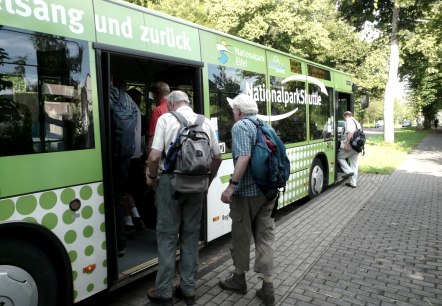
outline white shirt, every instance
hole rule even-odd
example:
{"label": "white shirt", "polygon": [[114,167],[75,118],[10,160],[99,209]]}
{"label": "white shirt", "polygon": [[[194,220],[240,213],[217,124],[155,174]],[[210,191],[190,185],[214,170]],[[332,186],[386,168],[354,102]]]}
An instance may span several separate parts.
{"label": "white shirt", "polygon": [[[161,152],[167,153],[170,146],[174,141],[178,133],[181,128],[181,123],[170,113],[165,113],[159,117],[155,130],[155,133],[151,148],[157,150]],[[206,132],[209,137],[212,155],[216,155],[220,154],[220,150],[214,129],[212,128],[211,123],[209,119],[205,118],[204,122],[202,125],[202,129]],[[186,118],[189,124],[189,125],[195,123],[198,115],[188,106],[182,106],[175,110]]]}
{"label": "white shirt", "polygon": [[355,119],[352,117],[348,119],[347,118],[343,134],[341,140],[341,148],[344,148],[344,145],[347,140],[348,134],[348,133],[352,132],[354,133],[357,129],[361,127],[360,123]]}

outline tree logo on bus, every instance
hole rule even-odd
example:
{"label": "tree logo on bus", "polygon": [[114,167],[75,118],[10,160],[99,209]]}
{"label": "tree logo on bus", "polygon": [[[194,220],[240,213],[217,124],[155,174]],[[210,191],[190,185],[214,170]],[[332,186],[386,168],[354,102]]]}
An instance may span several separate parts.
{"label": "tree logo on bus", "polygon": [[233,53],[229,48],[231,46],[228,46],[225,40],[221,40],[220,43],[216,44],[216,47],[220,54],[222,56],[218,57],[218,59],[221,64],[225,64],[228,60],[228,57],[226,53],[234,54]]}

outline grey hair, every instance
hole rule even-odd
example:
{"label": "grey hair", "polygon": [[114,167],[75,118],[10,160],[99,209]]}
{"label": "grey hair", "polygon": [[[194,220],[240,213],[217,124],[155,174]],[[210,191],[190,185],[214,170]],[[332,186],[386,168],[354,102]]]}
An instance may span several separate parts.
{"label": "grey hair", "polygon": [[346,116],[350,117],[354,116],[352,114],[352,112],[348,111],[346,111],[343,113],[343,117],[347,117]]}
{"label": "grey hair", "polygon": [[258,107],[256,101],[250,96],[246,94],[239,94],[233,99],[227,98],[228,101],[232,109],[238,109],[245,115],[256,115],[258,112]]}
{"label": "grey hair", "polygon": [[169,106],[172,106],[172,102],[174,104],[176,104],[180,102],[185,102],[190,105],[190,101],[186,93],[182,91],[176,90],[177,91],[173,91],[168,95],[168,99],[167,102]]}

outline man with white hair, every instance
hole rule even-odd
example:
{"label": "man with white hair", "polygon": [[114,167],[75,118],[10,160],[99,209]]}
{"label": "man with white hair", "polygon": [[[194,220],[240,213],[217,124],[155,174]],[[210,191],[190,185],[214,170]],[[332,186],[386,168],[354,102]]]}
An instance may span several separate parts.
{"label": "man with white hair", "polygon": [[344,174],[341,178],[345,179],[349,178],[349,182],[346,182],[346,186],[353,188],[356,188],[357,183],[358,171],[358,161],[359,153],[352,148],[350,144],[352,138],[355,131],[361,127],[360,123],[354,119],[350,111],[346,111],[343,115],[346,122],[345,127],[341,141],[340,147],[338,153],[338,161]]}
{"label": "man with white hair", "polygon": [[257,128],[251,120],[244,120],[248,118],[256,120],[258,109],[256,102],[249,96],[245,94],[241,94],[232,99],[227,99],[233,111],[233,115],[236,122],[232,128],[232,151],[234,166],[234,171],[227,187],[221,196],[221,201],[230,205],[230,216],[232,220],[231,244],[230,249],[235,269],[231,277],[219,282],[221,288],[243,294],[247,294],[247,287],[245,272],[249,270],[251,237],[253,236],[255,243],[255,258],[254,271],[264,275],[262,288],[257,291],[257,296],[262,299],[265,305],[275,305],[274,287],[272,278],[274,266],[273,245],[275,224],[271,214],[276,198],[269,200],[263,195],[253,179],[249,165],[253,148],[255,144]]}
{"label": "man with white hair", "polygon": [[[173,305],[173,294],[174,290],[173,279],[175,275],[176,249],[179,237],[180,253],[180,285],[177,289],[176,294],[183,298],[187,305],[195,305],[195,277],[198,269],[199,257],[198,243],[204,196],[206,192],[192,193],[184,193],[176,191],[171,182],[173,174],[164,173],[158,178],[162,154],[166,155],[170,145],[176,138],[181,128],[181,124],[175,116],[170,112],[174,111],[180,114],[188,121],[188,125],[194,124],[198,116],[191,108],[187,94],[181,91],[173,91],[168,95],[167,104],[169,112],[159,117],[156,127],[151,149],[148,160],[148,170],[146,175],[147,185],[153,188],[157,188],[156,198],[157,214],[157,222],[156,233],[157,237],[159,266],[156,278],[155,289],[148,289],[148,298],[155,303],[162,305]],[[221,155],[216,135],[209,119],[205,118],[201,127],[209,138],[212,159],[210,167],[211,179],[215,177],[221,162]]]}

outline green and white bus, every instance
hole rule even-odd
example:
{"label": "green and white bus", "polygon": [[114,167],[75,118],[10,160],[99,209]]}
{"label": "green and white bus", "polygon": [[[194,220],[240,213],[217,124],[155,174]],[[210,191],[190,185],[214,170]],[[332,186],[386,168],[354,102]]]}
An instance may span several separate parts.
{"label": "green and white bus", "polygon": [[315,197],[337,180],[337,122],[344,110],[353,110],[353,83],[350,75],[279,51],[118,0],[87,0],[81,1],[59,0],[1,0],[0,5],[0,305],[71,305],[100,292],[114,290],[156,269],[157,259],[155,232],[155,204],[144,182],[140,182],[139,210],[148,228],[128,243],[126,255],[117,257],[113,183],[109,98],[110,75],[119,75],[129,86],[145,92],[141,107],[147,119],[153,106],[148,91],[154,81],[164,81],[173,89],[179,89],[189,93],[195,111],[211,119],[218,136],[223,158],[221,167],[208,192],[202,222],[201,245],[230,232],[229,207],[220,201],[220,195],[233,172],[230,131],[234,120],[226,98],[242,93],[250,94],[258,103],[260,116],[271,123],[286,145],[291,164],[291,173],[286,192],[279,198],[279,209],[305,196]]}

